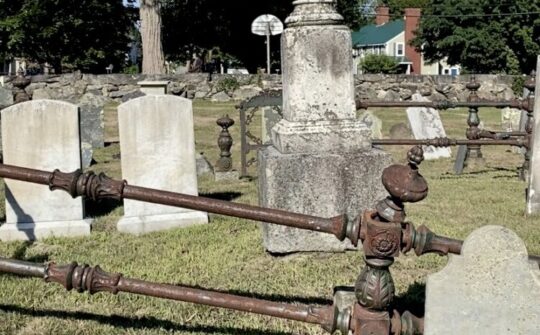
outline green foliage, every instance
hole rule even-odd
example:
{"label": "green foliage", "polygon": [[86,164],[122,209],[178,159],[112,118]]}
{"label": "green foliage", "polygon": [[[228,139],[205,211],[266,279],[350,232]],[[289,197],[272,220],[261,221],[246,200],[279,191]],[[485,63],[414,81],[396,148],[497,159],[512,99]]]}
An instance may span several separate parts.
{"label": "green foliage", "polygon": [[430,0],[386,0],[381,2],[389,7],[392,18],[395,19],[402,18],[404,13],[404,8],[425,8],[429,1]]}
{"label": "green foliage", "polygon": [[70,67],[87,72],[104,72],[107,65],[112,64],[117,68],[122,68],[128,47],[130,30],[134,23],[133,8],[127,8],[118,0],[0,0],[0,57],[7,57],[22,56],[40,63],[48,62],[58,71],[62,69],[62,64],[69,64]]}
{"label": "green foliage", "polygon": [[395,58],[390,56],[384,55],[376,55],[372,54],[367,56],[361,61],[360,66],[364,73],[373,73],[392,74],[397,73],[399,68],[399,64]]}
{"label": "green foliage", "polygon": [[[539,14],[521,15],[515,13],[523,13],[540,12],[540,1],[521,0],[498,2],[479,0],[430,0],[424,11],[417,37],[414,43],[418,48],[422,47],[427,61],[438,61],[448,56],[448,63],[453,65],[460,64],[469,72],[482,73],[528,73],[534,69],[536,56],[540,51],[540,18]],[[495,14],[490,16],[485,14]]]}
{"label": "green foliage", "polygon": [[[293,10],[292,0],[255,1],[251,0],[237,0],[233,1],[213,0],[181,1],[171,0],[162,0],[163,41],[164,51],[168,60],[187,61],[193,52],[199,52],[217,47],[225,54],[235,55],[241,63],[253,73],[259,67],[266,67],[266,55],[265,38],[251,33],[251,23],[258,16],[264,14],[273,14],[283,22]],[[363,22],[358,7],[358,0],[337,0],[337,9],[342,13],[348,26],[355,29]],[[280,59],[280,36],[273,36],[271,40],[272,54],[273,59]]]}
{"label": "green foliage", "polygon": [[217,92],[218,91],[232,92],[234,91],[240,87],[240,85],[238,81],[235,77],[223,77],[216,85]]}
{"label": "green foliage", "polygon": [[122,72],[122,73],[127,74],[138,74],[140,73],[138,65],[135,64],[124,68]]}
{"label": "green foliage", "polygon": [[512,84],[512,89],[515,95],[519,97],[523,95],[524,83],[525,85],[526,77],[524,76],[515,76],[513,81]]}

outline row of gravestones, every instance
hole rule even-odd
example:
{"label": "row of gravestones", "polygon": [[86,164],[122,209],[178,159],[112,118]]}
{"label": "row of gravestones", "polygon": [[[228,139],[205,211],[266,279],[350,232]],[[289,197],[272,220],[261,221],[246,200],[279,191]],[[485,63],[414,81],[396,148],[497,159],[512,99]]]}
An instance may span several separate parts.
{"label": "row of gravestones", "polygon": [[[192,104],[190,100],[169,95],[147,95],[122,104],[118,108],[122,177],[135,185],[194,195],[198,195]],[[81,157],[79,119],[79,107],[65,102],[46,100],[36,100],[15,105],[1,111],[4,164],[49,171],[56,169],[67,172],[81,168]],[[90,234],[92,219],[86,219],[82,200],[72,198],[63,192],[52,192],[45,186],[10,180],[6,180],[6,222],[0,228],[0,241],[31,240],[52,236],[81,236]],[[207,213],[166,206],[126,200],[124,204],[124,215],[117,225],[119,231],[136,234],[182,226],[208,223]]]}

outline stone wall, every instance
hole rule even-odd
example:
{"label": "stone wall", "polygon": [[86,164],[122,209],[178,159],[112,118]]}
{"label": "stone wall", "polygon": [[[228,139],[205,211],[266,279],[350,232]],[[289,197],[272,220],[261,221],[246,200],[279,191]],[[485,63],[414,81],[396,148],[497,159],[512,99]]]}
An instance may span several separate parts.
{"label": "stone wall", "polygon": [[[197,98],[223,102],[233,100],[240,101],[253,96],[265,89],[281,89],[281,75],[214,75],[210,78],[207,74],[190,74],[153,76],[120,74],[104,75],[91,75],[75,73],[56,76],[33,76],[31,83],[26,90],[34,100],[41,99],[61,100],[79,104],[82,100],[87,102],[91,100],[101,104],[115,101],[124,102],[141,95],[137,82],[148,80],[169,80],[169,93],[193,99]],[[357,75],[356,80],[356,94],[359,99],[376,99],[390,101],[410,100],[413,93],[431,94],[431,100],[449,99],[458,101],[466,100],[468,92],[465,86],[470,79],[467,75],[455,77],[447,76],[382,75]],[[514,98],[512,87],[514,76],[478,75],[477,79],[482,85],[479,91],[480,98],[491,100],[505,100]],[[0,87],[0,109],[10,105],[12,101],[8,91],[11,90],[11,78],[4,77],[4,87]]]}

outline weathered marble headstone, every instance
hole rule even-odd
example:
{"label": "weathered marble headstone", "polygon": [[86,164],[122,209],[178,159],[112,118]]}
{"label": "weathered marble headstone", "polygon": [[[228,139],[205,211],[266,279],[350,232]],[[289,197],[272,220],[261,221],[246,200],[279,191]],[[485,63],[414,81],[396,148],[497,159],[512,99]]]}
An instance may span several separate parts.
{"label": "weathered marble headstone", "polygon": [[[198,195],[192,106],[192,102],[188,99],[167,95],[150,95],[132,100],[119,106],[118,113],[121,155],[122,177],[132,185],[140,186],[193,195]],[[179,208],[129,200],[124,200],[124,216],[118,223],[118,230],[125,233],[139,234],[178,227],[184,227],[196,224],[203,224],[208,222],[207,213]]]}
{"label": "weathered marble headstone", "polygon": [[486,335],[517,334],[524,335],[540,334],[540,270],[537,264],[529,261],[526,246],[515,233],[503,227],[495,226],[487,226],[474,231],[463,244],[462,255],[450,257],[449,264],[441,271],[428,277],[426,291],[425,335]]}
{"label": "weathered marble headstone", "polygon": [[[391,161],[389,156],[383,152],[372,148],[370,129],[361,121],[357,119],[355,106],[351,31],[343,23],[343,17],[335,11],[335,0],[319,0],[301,1],[293,1],[295,8],[286,21],[287,27],[282,36],[283,98],[283,118],[272,129],[272,145],[259,151],[259,201],[262,206],[327,217],[345,214],[353,218],[386,195],[379,178],[383,170]],[[348,242],[341,242],[331,235],[263,223],[263,242],[266,250],[272,253],[287,253],[303,251],[342,251],[353,246]]]}
{"label": "weathered marble headstone", "polygon": [[261,120],[262,124],[261,131],[261,139],[263,144],[270,144],[272,141],[271,135],[272,129],[282,118],[278,111],[275,107],[263,107]]}
{"label": "weathered marble headstone", "polygon": [[167,91],[168,87],[169,81],[142,81],[137,83],[140,87],[141,92],[147,95],[164,95],[168,93]]}
{"label": "weathered marble headstone", "polygon": [[[517,109],[507,107],[501,110],[501,127],[503,132],[516,132],[520,131],[520,126],[522,118],[524,111]],[[523,148],[512,146],[511,151],[515,153],[523,154],[527,149]]]}
{"label": "weathered marble headstone", "polygon": [[[526,213],[529,215],[535,215],[540,214],[540,89],[535,89],[534,110],[534,119],[533,126],[531,154],[529,178],[529,183],[527,191],[527,204]],[[536,81],[536,87],[540,88],[540,57],[539,55],[537,60]]]}
{"label": "weathered marble headstone", "polygon": [[382,139],[383,135],[382,134],[382,120],[369,111],[365,111],[359,118],[362,122],[366,124],[371,130],[371,138],[374,139]]}
{"label": "weathered marble headstone", "polygon": [[[43,100],[36,100],[18,104],[2,111],[2,138],[5,164],[49,171],[58,169],[67,173],[81,168],[81,153],[79,131],[79,108],[75,105],[59,101]],[[90,220],[84,220],[83,202],[81,198],[73,199],[67,193],[59,191],[51,192],[48,187],[6,179],[6,223],[0,227],[0,241],[17,240],[33,240],[53,236],[80,236],[90,234]]]}
{"label": "weathered marble headstone", "polygon": [[[416,107],[407,108],[407,116],[414,135],[415,139],[430,139],[440,137],[446,137],[446,133],[438,111],[432,108]],[[438,148],[431,146],[424,146],[424,157],[428,160],[432,160],[442,158],[447,158],[451,157],[451,148]],[[422,102],[423,101],[429,101],[429,99],[416,92],[412,97],[412,101]]]}
{"label": "weathered marble headstone", "polygon": [[6,88],[0,87],[0,109],[10,106],[14,103],[13,95],[12,91]]}

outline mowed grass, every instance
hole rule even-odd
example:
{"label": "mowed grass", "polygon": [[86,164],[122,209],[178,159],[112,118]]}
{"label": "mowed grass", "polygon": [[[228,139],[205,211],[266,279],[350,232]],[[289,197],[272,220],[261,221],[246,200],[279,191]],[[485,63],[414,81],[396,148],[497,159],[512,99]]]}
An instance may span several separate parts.
{"label": "mowed grass", "polygon": [[[93,232],[89,238],[65,239],[54,238],[33,243],[0,243],[0,255],[29,261],[66,263],[73,261],[101,266],[106,270],[151,281],[208,288],[276,301],[294,303],[331,304],[333,286],[352,286],[363,265],[361,251],[332,254],[314,253],[275,257],[264,252],[258,223],[214,215],[209,225],[150,234],[138,237],[116,233],[115,226],[122,213],[121,204],[109,202],[101,205],[87,204],[88,214],[96,217]],[[70,292],[55,284],[46,284],[41,280],[0,275],[0,334],[303,334],[324,334],[317,326],[214,308],[120,293],[119,295],[99,294],[92,296]],[[502,225],[513,229],[525,242],[530,253],[540,255],[540,218],[524,218],[526,184],[519,180],[517,167],[522,164],[523,156],[509,152],[509,147],[484,147],[485,164],[458,176],[452,174],[453,159],[423,162],[420,169],[430,185],[430,195],[424,202],[408,205],[408,219],[416,225],[426,224],[435,232],[455,238],[464,238],[474,229],[484,225]],[[392,270],[397,289],[397,309],[410,309],[420,316],[423,312],[424,283],[427,276],[443,267],[448,258],[433,255],[420,257],[410,255],[397,259]],[[218,158],[217,137],[221,129],[214,123],[218,117],[228,113],[238,123],[230,129],[235,141],[233,152],[236,169],[240,168],[238,115],[232,103],[222,104],[195,102],[194,107],[197,151],[204,153],[213,164]],[[250,171],[254,179],[216,184],[211,177],[199,178],[200,193],[205,196],[229,199],[243,203],[257,204],[257,180],[253,166]],[[96,152],[95,158],[98,163],[91,169],[105,172],[114,177],[121,177],[118,158],[119,146],[115,144]],[[466,126],[466,109],[441,112],[449,136],[463,138]],[[404,110],[375,110],[384,123],[384,134],[394,123],[407,122]],[[484,108],[479,114],[487,128],[499,129],[501,112]],[[408,147],[387,148],[397,162],[403,162]],[[252,133],[260,133],[260,118],[254,118]]]}

